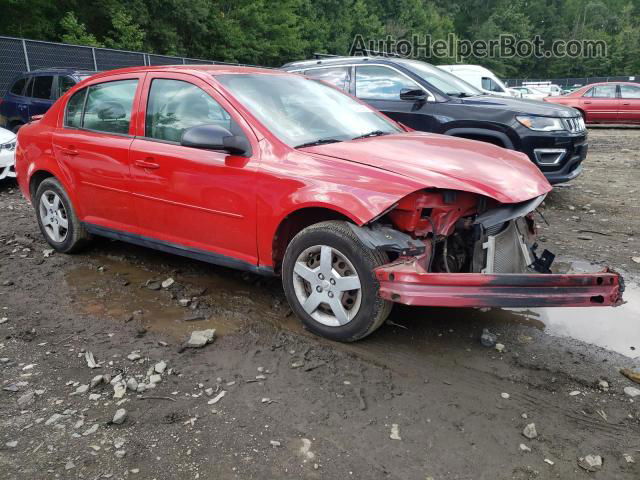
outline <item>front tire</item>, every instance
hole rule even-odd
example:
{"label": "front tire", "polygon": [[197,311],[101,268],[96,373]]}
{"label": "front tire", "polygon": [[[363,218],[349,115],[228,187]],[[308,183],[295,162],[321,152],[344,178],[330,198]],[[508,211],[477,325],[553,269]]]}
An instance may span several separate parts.
{"label": "front tire", "polygon": [[284,292],[292,309],[307,328],[314,333],[337,341],[350,342],[366,337],[378,328],[390,314],[392,303],[380,298],[378,294],[379,284],[373,272],[375,268],[388,262],[387,255],[363,244],[345,221],[327,221],[310,226],[298,233],[289,244],[285,253],[282,271]]}
{"label": "front tire", "polygon": [[34,205],[40,230],[47,241],[56,251],[63,253],[73,253],[82,248],[89,240],[90,236],[76,215],[69,197],[59,181],[54,178],[47,178],[39,184],[34,197]]}

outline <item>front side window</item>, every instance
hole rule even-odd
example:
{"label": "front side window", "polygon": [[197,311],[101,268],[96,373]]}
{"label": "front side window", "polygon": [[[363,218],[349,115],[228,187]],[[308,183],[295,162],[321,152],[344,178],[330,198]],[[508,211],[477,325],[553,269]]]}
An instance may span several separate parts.
{"label": "front side window", "polygon": [[73,87],[76,83],[74,79],[68,76],[58,76],[58,89],[56,98],[62,97],[61,96]]}
{"label": "front side window", "polygon": [[33,82],[33,88],[32,97],[38,99],[51,99],[52,86],[53,80],[53,76],[36,76]]}
{"label": "front side window", "polygon": [[400,92],[404,89],[420,89],[421,87],[411,79],[392,69],[384,66],[375,66],[358,66],[356,69],[356,95],[360,98],[374,100],[400,100]]}
{"label": "front side window", "polygon": [[370,134],[383,135],[402,131],[397,125],[343,92],[303,76],[293,75],[260,75],[248,74],[236,75],[228,74],[215,77],[240,103],[280,140],[292,147],[299,147],[313,143],[328,143],[339,142]]}
{"label": "front side window", "polygon": [[133,103],[138,81],[134,80],[122,80],[96,84],[89,86],[85,105],[82,124],[83,128],[107,133],[128,134]]}
{"label": "front side window", "polygon": [[634,99],[640,99],[640,86],[626,85],[621,85],[620,87],[621,93],[621,97],[623,98]]}
{"label": "front side window", "polygon": [[13,85],[10,90],[11,93],[17,95],[22,95],[23,93],[24,88],[27,81],[26,77],[25,77],[18,79]]}
{"label": "front side window", "polygon": [[184,131],[191,127],[202,125],[216,125],[232,130],[232,121],[230,116],[207,92],[192,84],[184,81],[168,79],[154,79],[151,84],[147,108],[145,127],[145,137],[174,142],[180,142]]}
{"label": "front side window", "polygon": [[448,72],[427,63],[421,61],[404,59],[399,59],[394,61],[420,77],[428,84],[439,90],[447,95],[457,97],[467,97],[480,95],[483,93],[474,86]]}
{"label": "front side window", "polygon": [[599,85],[601,86],[596,86],[591,89],[585,96],[596,98],[616,98],[616,85]]}
{"label": "front side window", "polygon": [[322,80],[329,83],[334,86],[343,90],[348,91],[351,78],[351,67],[337,67],[333,68],[323,68],[313,69],[305,71],[305,75],[306,75],[317,80]]}
{"label": "front side window", "polygon": [[69,100],[66,108],[64,126],[72,128],[82,128],[82,115],[87,89],[85,88],[80,91],[75,93]]}

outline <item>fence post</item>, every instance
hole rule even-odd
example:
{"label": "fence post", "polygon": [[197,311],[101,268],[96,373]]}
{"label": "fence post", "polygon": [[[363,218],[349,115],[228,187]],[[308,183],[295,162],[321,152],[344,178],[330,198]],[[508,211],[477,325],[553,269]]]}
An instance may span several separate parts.
{"label": "fence post", "polygon": [[23,50],[27,71],[31,71],[28,55],[27,51],[26,42],[23,38],[22,41]]}
{"label": "fence post", "polygon": [[94,66],[94,70],[97,71],[98,69],[97,64],[95,51],[95,47],[91,47],[92,54]]}

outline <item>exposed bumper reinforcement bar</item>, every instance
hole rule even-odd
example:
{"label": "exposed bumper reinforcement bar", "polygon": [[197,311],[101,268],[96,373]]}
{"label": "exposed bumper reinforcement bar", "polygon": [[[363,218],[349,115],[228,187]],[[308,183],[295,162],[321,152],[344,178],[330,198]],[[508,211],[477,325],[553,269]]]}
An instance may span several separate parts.
{"label": "exposed bumper reinforcement bar", "polygon": [[620,275],[608,269],[599,273],[569,274],[492,274],[470,273],[427,273],[417,259],[382,265],[375,270],[380,286],[379,294],[383,298],[398,303],[416,306],[467,307],[556,307],[617,306],[623,302],[624,281]]}

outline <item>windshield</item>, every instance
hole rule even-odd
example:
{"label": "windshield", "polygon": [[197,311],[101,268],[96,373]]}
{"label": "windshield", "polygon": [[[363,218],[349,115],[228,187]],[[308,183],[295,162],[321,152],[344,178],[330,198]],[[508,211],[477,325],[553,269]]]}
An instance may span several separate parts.
{"label": "windshield", "polygon": [[230,74],[216,76],[217,80],[225,87],[280,140],[293,147],[350,140],[358,137],[380,135],[401,132],[399,127],[376,112],[345,94],[327,85],[301,76],[279,75]]}
{"label": "windshield", "polygon": [[411,71],[442,92],[448,95],[462,97],[482,95],[480,90],[468,83],[452,74],[424,62],[413,60],[404,60],[394,60]]}

